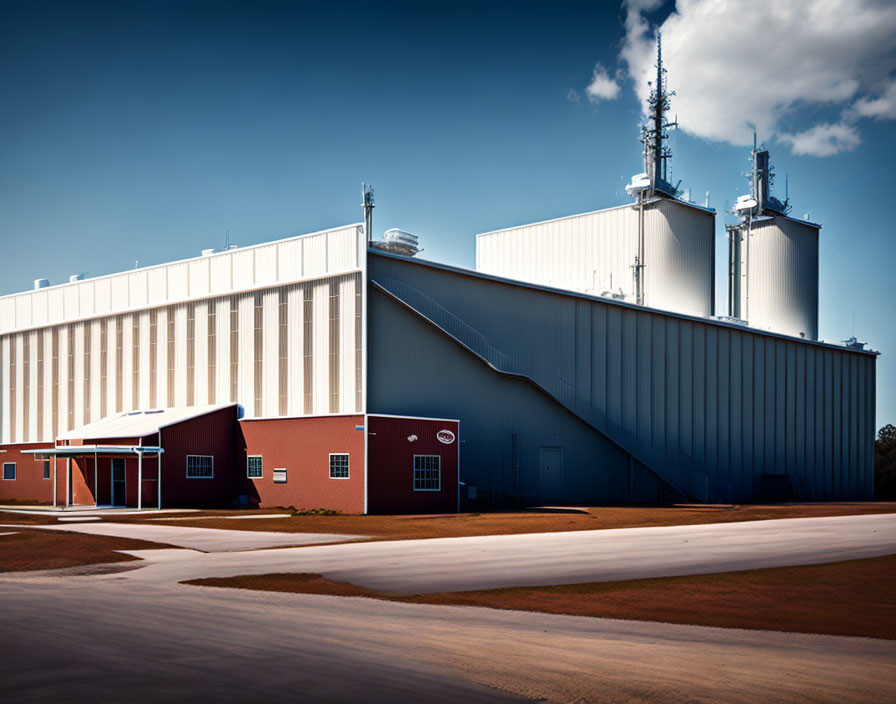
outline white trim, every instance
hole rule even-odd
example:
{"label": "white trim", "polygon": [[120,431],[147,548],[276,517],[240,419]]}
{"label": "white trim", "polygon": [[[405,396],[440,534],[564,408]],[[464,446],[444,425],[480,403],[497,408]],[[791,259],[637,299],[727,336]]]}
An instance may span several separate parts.
{"label": "white trim", "polygon": [[[214,455],[188,454],[185,460],[185,475],[187,479],[214,479]],[[188,472],[189,464],[189,460],[191,457],[200,458],[208,457],[211,461],[211,475],[207,476],[190,476]]]}
{"label": "white trim", "polygon": [[[17,477],[17,462],[3,462],[3,481],[16,481]],[[6,474],[6,466],[12,466],[13,470],[13,475],[14,475],[11,479],[7,479]]]}
{"label": "white trim", "polygon": [[444,418],[426,417],[402,415],[396,415],[372,413],[367,415],[371,417],[400,419],[415,420],[430,421],[449,422],[460,423],[459,419]]}
{"label": "white trim", "polygon": [[[425,454],[416,454],[412,457],[414,458],[414,463],[412,467],[412,484],[414,492],[441,492],[442,489],[441,484],[441,459],[442,459],[441,455]],[[416,460],[418,457],[425,458],[438,458],[438,488],[432,489],[418,489],[416,486],[416,472],[418,471],[416,465]]]}
{"label": "white trim", "polygon": [[[247,455],[247,478],[252,479],[259,479],[263,478],[263,455],[256,454],[254,455]],[[262,469],[261,474],[257,475],[249,475],[249,460],[253,458],[257,458],[262,460]]]}
{"label": "white trim", "polygon": [[263,416],[239,418],[239,422],[269,421],[286,420],[295,420],[319,418],[354,417],[363,417],[363,413],[321,413],[319,414],[296,415],[274,416]]}
{"label": "white trim", "polygon": [[[350,471],[350,452],[336,452],[334,453],[329,453],[328,458],[328,467],[329,479],[338,480],[346,480],[350,479],[351,472]],[[332,474],[333,469],[332,464],[332,458],[335,456],[344,456],[347,458],[348,466],[348,475],[344,477],[334,477]]]}

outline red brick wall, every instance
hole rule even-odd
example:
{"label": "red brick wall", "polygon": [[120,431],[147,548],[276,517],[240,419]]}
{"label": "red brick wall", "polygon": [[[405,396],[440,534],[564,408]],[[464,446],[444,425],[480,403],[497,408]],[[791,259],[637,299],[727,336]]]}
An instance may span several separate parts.
{"label": "red brick wall", "polygon": [[[368,512],[384,514],[451,513],[457,510],[459,433],[457,421],[450,421],[368,416]],[[439,455],[441,459],[441,491],[415,491],[413,483],[414,455]],[[452,444],[444,444],[437,439],[437,432],[444,429],[452,431],[456,437]],[[416,435],[416,439],[412,442],[407,438]]]}
{"label": "red brick wall", "polygon": [[[49,481],[42,479],[43,473],[43,463],[35,461],[32,455],[22,454],[22,450],[37,449],[48,447],[48,443],[33,443],[27,444],[2,445],[0,448],[7,451],[0,454],[0,463],[12,462],[16,463],[16,481],[5,481],[0,478],[0,503],[11,500],[20,501],[37,501],[41,503],[52,504],[53,500],[52,463]],[[60,461],[59,466],[58,495],[60,500],[64,502],[64,463]]]}
{"label": "red brick wall", "polygon": [[[292,506],[305,509],[325,508],[347,513],[364,513],[364,432],[354,428],[363,424],[363,415],[304,418],[239,421],[240,451],[236,473],[239,478],[240,494],[247,495],[250,505],[267,506]],[[350,457],[349,479],[329,479],[329,453],[348,453]],[[261,479],[247,478],[247,455],[262,455],[263,475]],[[273,470],[280,467],[287,468],[287,483],[273,483]]]}
{"label": "red brick wall", "polygon": [[[207,506],[230,507],[237,493],[239,448],[236,442],[239,435],[236,407],[232,406],[178,424],[161,430],[161,444],[165,451],[161,458],[162,468],[162,507],[198,507]],[[188,454],[213,455],[213,478],[186,478],[186,459]],[[144,438],[143,445],[158,445],[158,436],[152,435]],[[156,489],[153,482],[149,489],[154,493]],[[148,463],[144,459],[144,470]],[[156,504],[153,493],[152,503]]]}

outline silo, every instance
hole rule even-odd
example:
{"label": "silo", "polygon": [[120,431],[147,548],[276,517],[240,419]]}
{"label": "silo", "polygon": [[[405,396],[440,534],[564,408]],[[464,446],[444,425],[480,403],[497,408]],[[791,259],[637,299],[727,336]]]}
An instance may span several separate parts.
{"label": "silo", "polygon": [[751,327],[815,340],[818,336],[818,259],[819,225],[778,214],[758,218],[740,229],[740,260],[739,265],[740,285],[732,287],[738,299],[739,307],[731,315],[741,318]]}
{"label": "silo", "polygon": [[782,202],[770,195],[770,186],[773,179],[767,150],[758,150],[754,147],[752,152],[751,195],[739,197],[734,211],[739,217],[739,223],[727,227],[729,238],[729,315],[755,328],[813,340],[818,338],[818,249],[820,225],[790,217],[788,200]]}

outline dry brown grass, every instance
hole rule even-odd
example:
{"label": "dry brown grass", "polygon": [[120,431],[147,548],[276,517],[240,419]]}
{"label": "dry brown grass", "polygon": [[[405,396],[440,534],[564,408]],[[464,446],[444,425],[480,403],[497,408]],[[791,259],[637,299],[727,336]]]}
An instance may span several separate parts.
{"label": "dry brown grass", "polygon": [[11,535],[0,535],[0,572],[52,569],[104,563],[120,562],[139,559],[113,551],[166,548],[171,546],[139,540],[60,531],[8,528],[0,532],[17,531]]}
{"label": "dry brown grass", "polygon": [[409,603],[474,606],[584,616],[722,627],[896,639],[896,556],[890,556],[809,566],[767,569],[669,578],[402,596],[383,593],[350,584],[333,582],[317,574],[273,574],[192,580],[188,584],[269,591],[367,597]]}
{"label": "dry brown grass", "polygon": [[[245,530],[350,534],[370,536],[382,539],[410,539],[605,529],[635,527],[684,525],[791,518],[886,513],[896,513],[896,502],[813,504],[762,506],[696,506],[664,507],[613,506],[589,507],[586,513],[506,512],[456,514],[425,516],[381,516],[373,515],[295,516],[288,518],[241,520],[226,519],[230,515],[247,515],[246,511],[219,511],[190,517],[189,526]],[[149,516],[110,517],[105,520],[124,521],[145,521],[155,517]],[[155,518],[152,523],[186,525],[182,520],[171,521]]]}

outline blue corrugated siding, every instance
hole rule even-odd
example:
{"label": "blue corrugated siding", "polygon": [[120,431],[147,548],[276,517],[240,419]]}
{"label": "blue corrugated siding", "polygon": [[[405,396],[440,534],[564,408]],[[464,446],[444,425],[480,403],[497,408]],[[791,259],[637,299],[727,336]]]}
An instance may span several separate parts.
{"label": "blue corrugated siding", "polygon": [[[873,491],[874,356],[687,318],[503,282],[372,254],[370,279],[395,280],[425,295],[482,335],[505,359],[510,371],[528,376],[559,400],[575,395],[575,403],[590,407],[668,458],[682,452],[702,463],[710,500],[760,501],[762,474],[787,474],[807,499],[819,500],[870,499]],[[582,500],[582,491],[598,500],[621,500],[628,470],[616,444],[591,438],[596,433],[535,386],[498,374],[385,293],[371,291],[369,408],[373,412],[458,416],[480,446],[462,448],[463,471],[494,488],[505,485],[511,434],[517,433],[517,454],[530,490],[537,486],[538,447],[564,447],[563,462],[570,501]]]}

